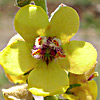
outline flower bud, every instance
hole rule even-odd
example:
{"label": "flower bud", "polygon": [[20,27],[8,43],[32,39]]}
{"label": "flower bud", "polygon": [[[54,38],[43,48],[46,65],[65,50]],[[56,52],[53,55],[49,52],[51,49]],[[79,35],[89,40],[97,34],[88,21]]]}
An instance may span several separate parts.
{"label": "flower bud", "polygon": [[23,85],[18,85],[10,88],[8,89],[2,89],[3,95],[6,100],[33,100],[32,94],[27,90],[27,84],[21,84]]}
{"label": "flower bud", "polygon": [[16,0],[16,4],[17,6],[22,7],[28,4],[30,4],[31,0]]}

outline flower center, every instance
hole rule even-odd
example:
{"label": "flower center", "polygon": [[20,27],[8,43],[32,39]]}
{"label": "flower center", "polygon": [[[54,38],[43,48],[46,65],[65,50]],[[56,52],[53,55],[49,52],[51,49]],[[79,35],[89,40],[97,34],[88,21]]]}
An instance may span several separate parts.
{"label": "flower center", "polygon": [[65,57],[64,52],[62,48],[63,47],[59,47],[61,46],[61,41],[58,39],[54,37],[53,38],[49,37],[45,37],[41,36],[37,38],[36,37],[34,48],[33,46],[32,52],[32,56],[35,58],[40,59],[44,59],[42,60],[46,62],[46,64],[50,64],[48,63],[50,62],[54,59]]}

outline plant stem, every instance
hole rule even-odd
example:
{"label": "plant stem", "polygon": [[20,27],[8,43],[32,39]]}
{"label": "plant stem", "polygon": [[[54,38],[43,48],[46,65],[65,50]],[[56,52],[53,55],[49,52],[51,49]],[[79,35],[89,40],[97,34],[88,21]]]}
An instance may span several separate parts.
{"label": "plant stem", "polygon": [[35,5],[42,7],[47,13],[47,7],[46,0],[34,0]]}

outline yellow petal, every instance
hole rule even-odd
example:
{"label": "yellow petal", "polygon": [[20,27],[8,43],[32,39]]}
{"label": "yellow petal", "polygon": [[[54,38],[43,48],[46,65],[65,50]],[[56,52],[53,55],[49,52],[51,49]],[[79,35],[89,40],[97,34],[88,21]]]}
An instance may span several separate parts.
{"label": "yellow petal", "polygon": [[95,81],[93,80],[91,81],[86,82],[88,83],[81,84],[81,86],[80,87],[76,87],[71,90],[70,91],[74,93],[74,95],[78,96],[81,100],[96,100],[97,94],[97,85]]}
{"label": "yellow petal", "polygon": [[21,75],[17,76],[6,74],[7,78],[12,82],[16,84],[17,83],[26,83],[26,81],[28,77],[28,75]]}
{"label": "yellow petal", "polygon": [[29,75],[28,80],[28,85],[29,83],[28,89],[32,94],[40,96],[48,96],[58,94],[64,93],[68,87],[69,82],[67,72],[59,67],[57,65],[55,62],[49,63],[48,65],[44,62],[41,61],[38,65],[38,67],[32,71]]}
{"label": "yellow petal", "polygon": [[57,38],[61,39],[62,43],[68,42],[75,34],[78,30],[79,28],[79,17],[77,13],[73,8],[67,6],[63,6],[65,7],[62,7],[58,10],[57,11],[53,16],[50,22],[50,23],[47,28],[47,36],[51,36],[52,37],[56,36]]}
{"label": "yellow petal", "polygon": [[93,45],[87,42],[81,41],[71,41],[62,46],[63,50],[64,49],[66,57],[62,59],[58,59],[58,64],[59,62],[60,66],[64,68],[70,72],[76,74],[82,74],[91,69],[94,64],[95,64],[97,57],[97,52],[95,48],[94,49]]}
{"label": "yellow petal", "polygon": [[13,36],[9,41],[7,45],[10,45],[17,41],[24,41],[24,39],[18,34],[17,34]]}
{"label": "yellow petal", "polygon": [[10,74],[11,75],[16,75],[14,76],[18,75],[21,75],[27,72],[36,67],[36,63],[38,60],[32,57],[31,52],[31,48],[32,50],[33,45],[25,42],[23,41],[17,41],[9,45],[3,50],[0,52],[0,63],[3,67],[6,73]]}
{"label": "yellow petal", "polygon": [[43,30],[45,30],[45,26],[46,28],[49,22],[48,20],[48,16],[44,10],[40,7],[35,5],[27,5],[23,7],[17,12],[17,13],[15,17],[14,22],[15,30],[23,37],[25,41],[33,43],[35,40],[35,39],[37,36],[43,34],[41,33],[38,33],[39,30],[41,30],[42,33],[42,29]]}
{"label": "yellow petal", "polygon": [[69,83],[72,84],[83,83],[87,82],[89,78],[95,71],[96,65],[98,63],[95,63],[91,69],[83,74],[78,75],[80,74],[76,74],[70,73],[69,79]]}

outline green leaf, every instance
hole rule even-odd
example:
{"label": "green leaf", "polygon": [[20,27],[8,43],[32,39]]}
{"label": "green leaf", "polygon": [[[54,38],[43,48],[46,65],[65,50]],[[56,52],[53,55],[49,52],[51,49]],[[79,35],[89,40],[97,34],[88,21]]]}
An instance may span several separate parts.
{"label": "green leaf", "polygon": [[35,5],[39,6],[44,9],[44,11],[48,12],[47,11],[47,7],[46,0],[34,0],[35,4]]}
{"label": "green leaf", "polygon": [[44,97],[44,100],[59,100],[59,95],[56,95],[52,96],[48,96]]}
{"label": "green leaf", "polygon": [[69,90],[73,88],[81,86],[81,84],[71,84],[69,88],[67,89]]}

